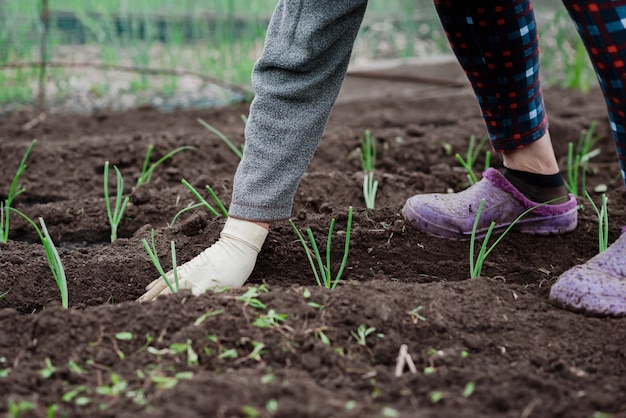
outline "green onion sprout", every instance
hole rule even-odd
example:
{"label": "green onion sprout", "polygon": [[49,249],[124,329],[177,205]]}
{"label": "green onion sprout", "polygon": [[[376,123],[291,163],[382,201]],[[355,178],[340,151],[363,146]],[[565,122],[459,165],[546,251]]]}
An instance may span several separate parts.
{"label": "green onion sprout", "polygon": [[151,261],[167,285],[173,295],[179,291],[179,279],[177,269],[177,265],[175,245],[174,241],[170,242],[173,269],[174,283],[172,283],[163,269],[157,254],[154,236],[154,229],[151,230],[151,246],[146,239],[142,239],[142,243]]}
{"label": "green onion sprout", "polygon": [[[329,289],[334,289],[339,282],[345,268],[349,251],[350,237],[352,222],[353,207],[349,207],[344,248],[344,254],[341,262],[340,267],[334,280],[332,280],[331,263],[331,246],[332,234],[335,222],[335,218],[331,219],[327,241],[325,264],[321,255],[310,227],[306,230],[312,250],[308,246],[306,241],[300,231],[291,220],[289,221],[293,229],[304,248],[306,254],[311,268],[317,283],[321,287],[323,286]],[[317,268],[313,259],[312,252],[315,257],[317,264]]]}
{"label": "green onion sprout", "polygon": [[187,150],[195,150],[195,147],[189,146],[183,146],[179,147],[168,153],[154,163],[150,164],[151,157],[154,147],[150,145],[147,152],[141,172],[136,184],[138,186],[144,183],[149,183],[155,170],[158,166],[178,153]]}
{"label": "green onion sprout", "polygon": [[365,139],[361,139],[361,147],[357,148],[357,152],[363,170],[365,174],[363,181],[363,193],[366,206],[367,209],[374,209],[375,205],[376,195],[379,183],[378,181],[374,179],[374,174],[376,158],[376,141],[372,141],[370,130],[365,130]]}
{"label": "green onion sprout", "polygon": [[9,215],[13,200],[19,195],[24,192],[24,188],[19,184],[19,180],[26,167],[26,162],[29,155],[37,140],[33,140],[24,155],[19,165],[15,176],[12,182],[6,199],[0,203],[0,243],[7,243],[9,235],[9,226],[10,228]]}
{"label": "green onion sprout", "polygon": [[[197,208],[203,207],[207,209],[212,215],[216,217],[220,215],[199,193],[193,186],[184,179],[180,182],[190,191],[198,201],[198,203],[192,204],[182,209],[176,213],[171,222],[170,225],[173,225],[179,216],[188,211],[193,210]],[[220,210],[221,214],[226,218],[228,218],[228,211],[213,190],[208,184],[205,187]]]}
{"label": "green onion sprout", "polygon": [[598,236],[599,252],[605,251],[608,247],[608,236],[609,222],[608,217],[607,198],[605,193],[602,194],[601,200],[601,204],[599,208],[594,202],[591,197],[586,190],[584,192],[587,199],[592,205],[597,217],[598,221]]}
{"label": "green onion sprout", "polygon": [[[477,183],[478,179],[474,172],[474,167],[480,152],[484,145],[487,141],[489,137],[485,136],[476,144],[476,139],[475,135],[471,135],[465,158],[460,154],[456,152],[455,157],[467,172],[467,177],[470,185]],[[491,152],[486,150],[484,170],[487,170],[490,165]]]}
{"label": "green onion sprout", "polygon": [[470,253],[469,257],[470,267],[470,277],[475,278],[481,275],[483,265],[486,258],[506,235],[517,222],[522,219],[525,215],[539,207],[555,201],[562,198],[559,197],[537,205],[528,209],[518,216],[504,231],[491,246],[488,246],[489,239],[496,225],[495,221],[492,221],[488,229],[475,260],[474,257],[474,252],[476,237],[476,231],[484,203],[485,199],[481,199],[479,206],[477,210],[472,230],[470,242]]}
{"label": "green onion sprout", "polygon": [[116,172],[116,193],[114,209],[112,211],[108,188],[109,166],[109,162],[106,160],[104,167],[104,196],[107,215],[111,228],[111,242],[114,242],[117,238],[117,234],[118,228],[130,198],[127,196],[122,199],[123,193],[124,183],[122,175],[117,166],[113,166]]}
{"label": "green onion sprout", "polygon": [[61,294],[61,302],[63,307],[67,309],[68,307],[68,294],[67,281],[63,265],[57,250],[49,234],[44,221],[43,218],[39,217],[39,221],[41,226],[41,230],[35,222],[22,212],[14,208],[10,209],[26,220],[35,230],[39,237],[44,249],[48,263],[54,279]]}
{"label": "green onion sprout", "polygon": [[[196,120],[207,129],[219,137],[236,156],[240,159],[244,156],[243,155],[244,145],[242,144],[240,149],[235,146],[229,138],[216,128],[209,124],[205,121],[201,119]],[[243,117],[244,123],[247,123],[247,118]]]}
{"label": "green onion sprout", "polygon": [[600,154],[601,150],[597,148],[593,150],[591,149],[599,139],[594,133],[597,122],[593,121],[590,126],[586,131],[582,131],[574,152],[574,143],[568,143],[567,172],[567,177],[566,186],[569,192],[575,196],[580,196],[579,190],[584,192],[586,189],[586,176],[588,163],[590,159]]}

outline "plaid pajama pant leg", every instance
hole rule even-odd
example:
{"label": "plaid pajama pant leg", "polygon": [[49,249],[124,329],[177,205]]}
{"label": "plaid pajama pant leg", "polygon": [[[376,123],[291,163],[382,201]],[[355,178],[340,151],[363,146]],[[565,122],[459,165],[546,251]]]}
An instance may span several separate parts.
{"label": "plaid pajama pant leg", "polygon": [[620,0],[572,1],[562,0],[569,12],[588,52],[606,101],[611,128],[616,147],[618,159],[623,179],[626,184],[626,27],[626,1]]}
{"label": "plaid pajama pant leg", "polygon": [[510,0],[495,2],[476,0],[463,1],[455,0],[435,0],[435,5],[448,39],[475,92],[494,150],[502,152],[517,149],[538,139],[546,133],[548,124],[544,106],[539,74],[539,51],[537,31],[531,2],[526,0]]}

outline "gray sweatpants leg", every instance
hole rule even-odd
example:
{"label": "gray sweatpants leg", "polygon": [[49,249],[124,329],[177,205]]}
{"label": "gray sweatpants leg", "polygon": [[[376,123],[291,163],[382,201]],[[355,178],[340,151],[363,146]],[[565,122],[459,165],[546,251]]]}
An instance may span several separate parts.
{"label": "gray sweatpants leg", "polygon": [[232,200],[229,212],[235,218],[266,222],[288,218],[291,214],[294,196],[301,177],[310,163],[321,138],[347,69],[354,42],[365,12],[368,0],[280,0],[270,22],[263,52],[253,70],[252,81],[255,92],[246,128],[246,138],[244,154],[235,174]]}

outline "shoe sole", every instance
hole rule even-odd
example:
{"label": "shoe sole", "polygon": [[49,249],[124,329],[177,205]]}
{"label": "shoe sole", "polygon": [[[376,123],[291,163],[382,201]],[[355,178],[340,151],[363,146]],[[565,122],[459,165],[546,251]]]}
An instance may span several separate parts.
{"label": "shoe sole", "polygon": [[[575,206],[573,209],[562,214],[551,216],[531,217],[527,213],[526,217],[515,222],[511,229],[515,231],[530,235],[548,236],[555,235],[561,235],[573,231],[577,226],[577,209]],[[407,201],[402,210],[402,214],[406,222],[414,228],[435,237],[464,241],[471,240],[472,231],[466,231],[453,230],[431,222],[424,218],[418,213],[413,210]],[[492,235],[498,235],[505,232],[510,227],[513,222],[509,222],[493,226]],[[475,238],[482,238],[486,236],[489,228],[484,228],[476,231]]]}

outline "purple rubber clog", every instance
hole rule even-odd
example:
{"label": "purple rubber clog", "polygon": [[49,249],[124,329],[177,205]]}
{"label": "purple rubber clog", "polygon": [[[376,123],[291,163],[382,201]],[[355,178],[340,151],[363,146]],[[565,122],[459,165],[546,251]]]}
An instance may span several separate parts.
{"label": "purple rubber clog", "polygon": [[[424,194],[414,196],[408,199],[402,211],[405,220],[414,228],[433,236],[458,240],[470,240],[475,218],[481,199],[485,199],[476,232],[476,238],[484,237],[492,221],[496,223],[492,234],[502,233],[523,212],[538,205],[524,196],[496,169],[490,168],[484,172],[481,180],[464,191],[447,194]],[[511,228],[525,234],[546,235],[555,235],[573,231],[577,225],[577,200],[571,193],[567,202],[562,204],[540,206],[528,213]]]}
{"label": "purple rubber clog", "polygon": [[621,236],[610,246],[604,251],[598,254],[582,265],[577,265],[563,273],[551,288],[549,300],[554,304],[565,309],[593,315],[612,316],[626,316],[626,235],[624,227]]}

